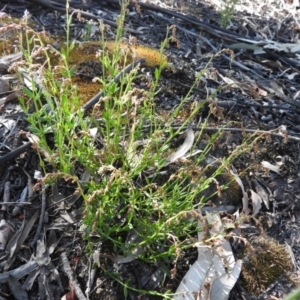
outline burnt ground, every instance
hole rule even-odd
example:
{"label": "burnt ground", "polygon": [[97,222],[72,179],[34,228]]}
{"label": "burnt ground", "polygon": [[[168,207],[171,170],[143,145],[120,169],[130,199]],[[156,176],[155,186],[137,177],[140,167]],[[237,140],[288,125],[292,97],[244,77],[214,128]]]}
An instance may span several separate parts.
{"label": "burnt ground", "polygon": [[[256,223],[246,227],[243,233],[259,256],[274,251],[279,247],[274,241],[289,248],[289,255],[282,259],[272,255],[270,263],[275,265],[286,261],[285,272],[277,273],[270,284],[259,283],[265,279],[258,277],[266,266],[259,262],[249,267],[255,278],[252,293],[245,286],[246,270],[231,293],[230,299],[281,299],[300,283],[299,270],[300,249],[299,216],[300,151],[299,50],[299,1],[239,1],[230,23],[225,29],[219,26],[219,1],[159,1],[152,1],[156,6],[141,3],[139,13],[136,5],[129,5],[126,20],[126,37],[134,37],[142,44],[157,49],[166,36],[167,26],[175,25],[174,38],[166,51],[172,70],[168,69],[163,72],[156,100],[157,110],[165,115],[180,103],[194,82],[196,73],[203,69],[212,57],[222,50],[209,64],[208,68],[191,94],[186,113],[194,102],[204,101],[210,94],[209,105],[205,105],[197,118],[204,120],[209,119],[205,135],[208,139],[219,128],[226,128],[214,150],[214,156],[222,158],[236,149],[249,134],[262,135],[250,150],[239,156],[233,164],[240,174],[246,189],[253,188],[266,202],[256,217]],[[1,210],[1,229],[8,227],[12,230],[10,241],[1,254],[0,298],[15,299],[11,290],[21,291],[20,284],[26,289],[29,299],[59,299],[70,290],[69,282],[62,264],[67,259],[82,290],[92,289],[90,299],[125,299],[124,288],[117,282],[130,280],[145,289],[163,292],[169,289],[174,292],[189,266],[196,258],[196,252],[192,251],[184,254],[177,264],[177,276],[173,279],[168,275],[158,284],[153,278],[164,272],[158,265],[150,265],[139,260],[126,264],[117,265],[107,261],[104,268],[92,270],[90,255],[85,252],[86,244],[81,226],[82,200],[73,194],[74,188],[71,183],[59,182],[52,187],[51,197],[44,196],[27,199],[21,208],[7,203]],[[11,88],[19,88],[18,80],[7,72],[7,67],[2,60],[0,64],[1,78],[1,126],[0,189],[2,198],[12,203],[19,199],[26,186],[30,188],[37,182],[38,176],[34,171],[40,169],[38,156],[21,131],[28,130],[24,115]],[[1,1],[0,10],[14,17],[22,17],[26,7],[38,31],[44,29],[53,36],[62,36],[65,19],[64,6],[54,1],[34,0],[29,6],[22,1]],[[103,18],[111,27],[106,34],[108,38],[114,39],[114,26],[119,10],[118,1],[88,1],[84,3],[78,0],[70,3],[71,7],[87,13],[81,15],[85,20],[73,19],[71,28],[72,36],[80,41],[87,35],[85,22],[90,21],[92,25],[88,35],[91,40],[99,39],[96,20]],[[127,299],[160,299],[154,296],[144,296],[128,291]],[[279,168],[279,174],[261,166],[263,160]],[[270,243],[258,243],[257,236],[271,237]],[[153,67],[141,68],[143,74],[153,74]],[[42,222],[37,221],[43,208],[45,214]],[[94,236],[95,242],[101,247],[101,238]],[[141,80],[139,87],[147,89],[147,84]],[[36,240],[44,232],[44,242]],[[26,294],[19,294],[18,299],[26,299]],[[32,254],[36,257],[35,261],[29,260]],[[250,260],[245,259],[244,264],[249,265]],[[6,277],[10,269],[12,276]],[[115,279],[107,274],[114,273]],[[93,285],[88,285],[90,279]]]}

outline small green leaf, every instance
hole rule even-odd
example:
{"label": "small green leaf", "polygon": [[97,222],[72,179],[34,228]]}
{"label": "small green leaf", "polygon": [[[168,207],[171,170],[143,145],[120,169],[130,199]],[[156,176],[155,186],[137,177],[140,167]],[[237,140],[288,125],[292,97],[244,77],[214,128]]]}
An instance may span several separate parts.
{"label": "small green leaf", "polygon": [[75,45],[75,40],[73,40],[71,44],[69,46],[69,50],[70,50],[74,49]]}
{"label": "small green leaf", "polygon": [[28,96],[30,98],[34,98],[34,93],[26,87],[25,88],[24,86],[23,91],[27,97]]}
{"label": "small green leaf", "polygon": [[156,68],[154,73],[155,75],[155,79],[158,80],[159,80],[160,76],[160,72],[159,69]]}
{"label": "small green leaf", "polygon": [[72,76],[75,74],[76,69],[76,65],[74,65],[74,67],[73,65],[69,71],[71,77]]}

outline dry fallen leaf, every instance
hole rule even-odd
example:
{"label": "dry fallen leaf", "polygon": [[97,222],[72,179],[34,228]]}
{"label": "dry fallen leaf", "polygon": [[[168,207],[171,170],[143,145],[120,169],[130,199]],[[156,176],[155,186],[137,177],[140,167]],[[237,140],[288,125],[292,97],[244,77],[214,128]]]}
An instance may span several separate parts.
{"label": "dry fallen leaf", "polygon": [[11,229],[10,227],[4,219],[3,218],[0,222],[0,251],[6,250],[5,249],[6,245],[11,231]]}
{"label": "dry fallen leaf", "polygon": [[184,142],[179,148],[176,152],[172,153],[167,159],[165,164],[163,165],[165,166],[169,165],[169,164],[174,162],[178,159],[183,157],[192,147],[194,142],[194,133],[192,128],[193,127],[189,125],[187,132],[187,135]]}
{"label": "dry fallen leaf", "polygon": [[280,174],[279,167],[271,164],[272,163],[270,163],[266,161],[262,161],[261,164],[263,167],[268,169],[278,174]]}
{"label": "dry fallen leaf", "polygon": [[246,215],[249,215],[250,211],[249,206],[249,202],[247,193],[245,191],[244,186],[241,179],[240,178],[233,170],[230,170],[230,172],[234,177],[237,183],[238,183],[241,188],[243,196],[242,200],[243,206],[243,210]]}
{"label": "dry fallen leaf", "polygon": [[[198,251],[198,259],[190,268],[180,283],[173,298],[177,300],[192,300],[196,299],[203,300],[227,300],[230,292],[238,279],[241,269],[242,262],[240,259],[236,262],[230,245],[224,236],[224,227],[218,212],[211,213],[207,213],[207,220],[209,231],[211,238],[212,247],[203,243],[204,237],[204,227],[208,226],[198,222],[198,227],[203,229],[198,234],[198,241],[197,245]],[[224,263],[224,262],[226,262],[226,269]]]}
{"label": "dry fallen leaf", "polygon": [[250,188],[251,194],[251,196],[253,208],[253,216],[254,216],[260,211],[261,207],[262,200],[260,196],[255,192],[251,189]]}

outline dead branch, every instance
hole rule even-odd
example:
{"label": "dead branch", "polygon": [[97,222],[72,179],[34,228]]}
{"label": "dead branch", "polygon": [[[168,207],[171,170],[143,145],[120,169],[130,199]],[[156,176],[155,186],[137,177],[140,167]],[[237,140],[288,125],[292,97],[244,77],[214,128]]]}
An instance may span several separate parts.
{"label": "dead branch", "polygon": [[78,282],[72,270],[68,260],[66,252],[63,252],[61,255],[62,265],[63,263],[63,268],[68,277],[70,281],[70,283],[74,289],[77,296],[79,300],[86,300],[86,298],[82,291]]}

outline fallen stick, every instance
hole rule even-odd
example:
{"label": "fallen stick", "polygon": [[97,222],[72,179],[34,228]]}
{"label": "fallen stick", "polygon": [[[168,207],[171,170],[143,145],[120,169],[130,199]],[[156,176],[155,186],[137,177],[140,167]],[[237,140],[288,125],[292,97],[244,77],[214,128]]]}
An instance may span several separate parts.
{"label": "fallen stick", "polygon": [[[253,129],[239,128],[230,128],[210,127],[193,127],[191,128],[195,131],[202,131],[200,130],[207,131],[212,131],[214,132],[219,131],[242,132],[251,133],[262,134],[266,134],[272,136],[283,138],[283,139],[286,138],[291,140],[300,141],[300,138],[298,137],[293,136],[289,135],[284,135],[279,133],[275,133],[271,131],[257,130]],[[172,125],[172,128],[175,129],[187,129],[187,127],[182,127],[179,125]]]}
{"label": "fallen stick", "polygon": [[77,296],[79,300],[86,300],[86,298],[82,291],[78,282],[72,270],[68,260],[66,252],[63,252],[61,255],[62,265],[63,263],[63,269],[67,276],[68,276],[70,283],[74,289]]}

